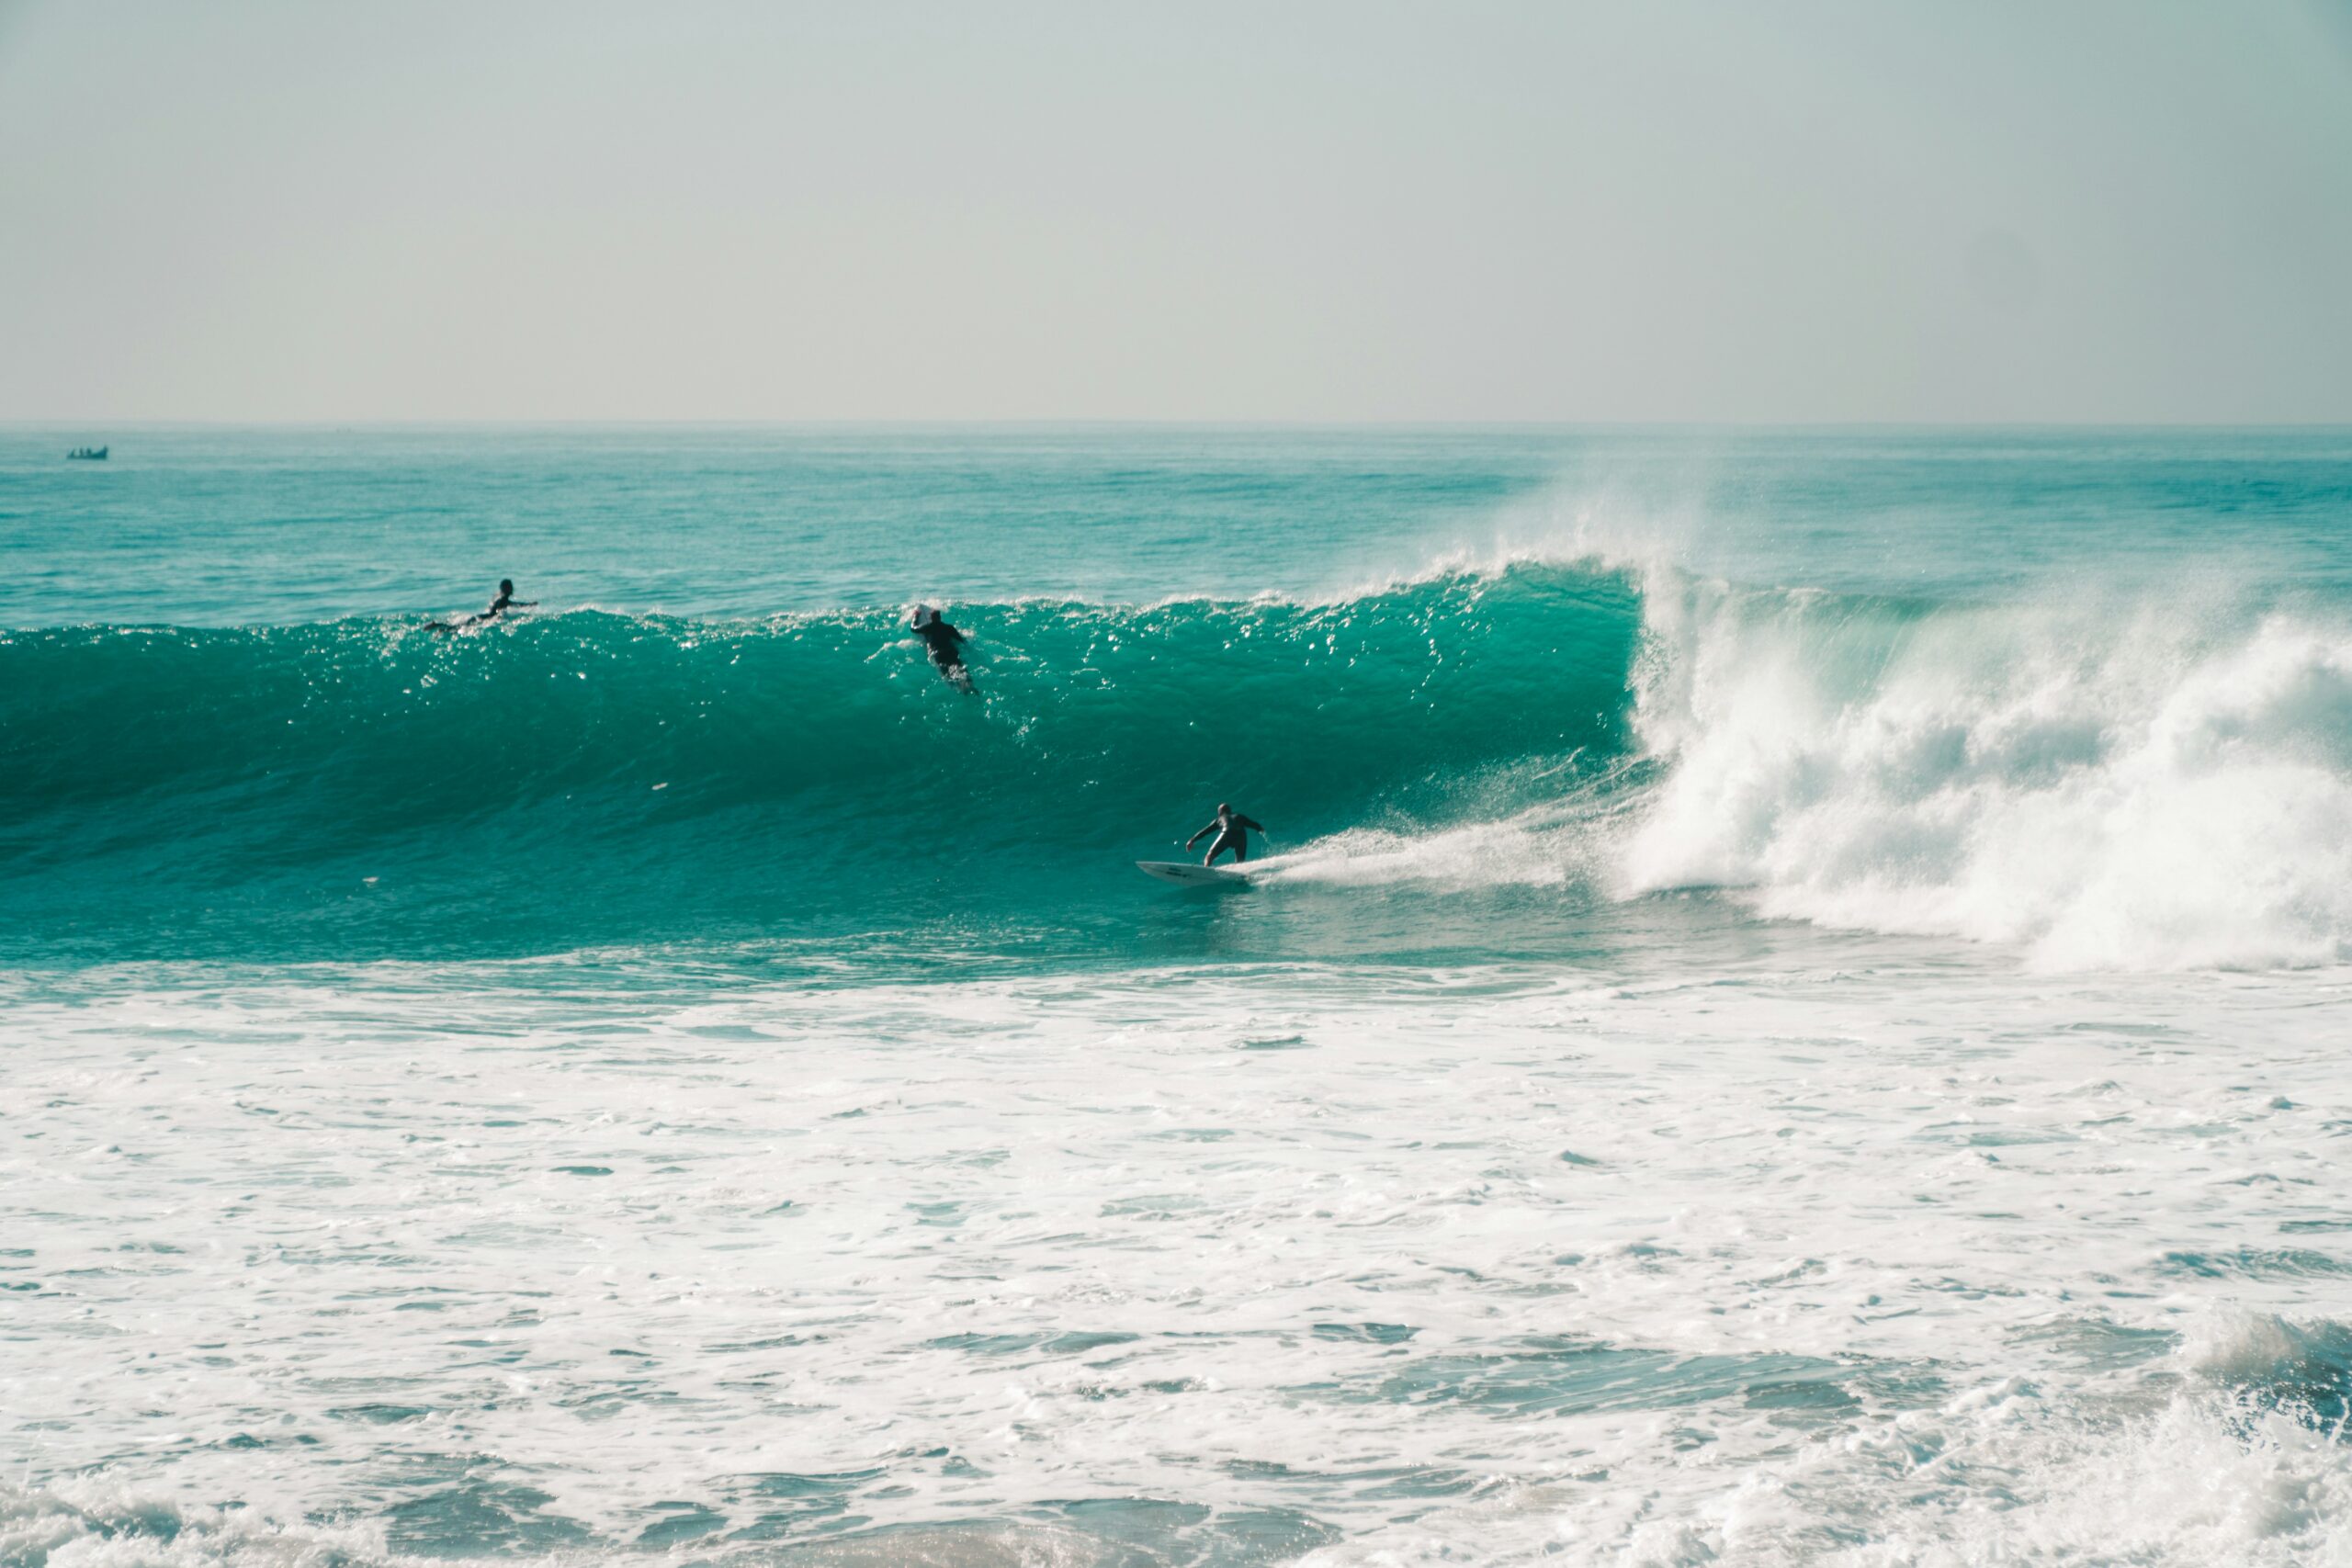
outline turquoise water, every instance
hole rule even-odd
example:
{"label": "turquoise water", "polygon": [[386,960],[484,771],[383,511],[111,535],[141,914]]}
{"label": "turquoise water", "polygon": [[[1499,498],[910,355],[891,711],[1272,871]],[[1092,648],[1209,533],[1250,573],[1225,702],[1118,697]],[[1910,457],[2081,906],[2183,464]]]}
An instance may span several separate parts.
{"label": "turquoise water", "polygon": [[[1713,578],[1770,597],[1760,608],[1832,683],[2000,605],[2179,604],[2209,643],[2299,604],[2332,626],[2352,594],[2352,447],[2341,434],[1808,434],[1098,432],[308,432],[175,429],[126,434],[107,465],[61,463],[57,434],[12,431],[0,453],[0,949],[20,959],[475,957],[650,944],[778,942],[768,959],[1159,963],[1201,955],[1526,957],[1585,951],[1622,919],[1584,874],[1451,900],[1362,886],[1213,918],[1132,875],[1233,797],[1292,852],[1355,829],[1414,836],[1538,810],[1595,811],[1651,783],[1658,744],[1636,732],[1642,656],[1670,657],[1652,599]],[[937,601],[976,638],[977,701],[944,688],[898,628],[915,599]],[[421,633],[427,617],[477,607],[503,575],[541,604],[530,619],[456,638]]]}
{"label": "turquoise water", "polygon": [[[0,430],[0,1562],[81,1564],[1034,1564],[2331,1563],[2352,1536],[2352,1256],[2336,1174],[2352,1101],[2352,432],[49,429]],[[1227,799],[1272,830],[1248,890],[1188,892],[1142,877]],[[950,689],[903,628],[920,601],[969,631],[976,694]],[[425,623],[481,608],[503,575],[536,610],[450,637]]]}

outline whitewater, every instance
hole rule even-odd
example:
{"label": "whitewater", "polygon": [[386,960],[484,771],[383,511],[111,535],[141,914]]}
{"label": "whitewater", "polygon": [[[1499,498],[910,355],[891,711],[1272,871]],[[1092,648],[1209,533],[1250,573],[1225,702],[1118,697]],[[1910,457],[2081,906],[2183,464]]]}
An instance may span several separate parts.
{"label": "whitewater", "polygon": [[[132,431],[109,468],[57,463],[49,431],[0,437],[0,1561],[40,1565],[670,1561],[720,1563],[2352,1562],[2352,1231],[2334,1173],[2352,1116],[2352,439],[2335,432]],[[1258,886],[1186,893],[1137,877],[1224,798],[1270,825]],[[972,633],[976,696],[946,687],[903,630],[919,600]],[[424,629],[506,574],[540,610],[458,637]]]}

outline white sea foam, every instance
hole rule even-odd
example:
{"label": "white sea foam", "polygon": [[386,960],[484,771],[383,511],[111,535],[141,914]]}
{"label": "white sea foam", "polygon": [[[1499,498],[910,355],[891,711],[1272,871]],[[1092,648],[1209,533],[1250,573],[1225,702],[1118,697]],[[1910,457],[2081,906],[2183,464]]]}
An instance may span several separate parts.
{"label": "white sea foam", "polygon": [[1822,596],[1753,593],[1654,574],[1647,606],[1652,645],[1640,679],[1639,722],[1645,745],[1670,766],[1643,824],[1623,847],[1622,886],[1632,891],[1699,885],[1750,888],[1762,913],[1882,931],[1940,932],[2018,946],[2048,967],[2267,966],[2331,963],[2352,952],[2352,634],[2284,615],[2191,615],[2179,606],[2045,605],[1942,610],[1911,616]]}
{"label": "white sea foam", "polygon": [[2346,972],[2052,977],[1795,930],[1761,960],[1704,966],[1691,956],[1574,976],[1299,968],[799,992],[564,964],[234,974],[162,970],[14,979],[0,998],[9,1087],[0,1158],[8,1358],[0,1366],[0,1543],[27,1564],[362,1562],[458,1551],[570,1563],[664,1551],[720,1562],[2340,1562],[2352,1516],[2338,1148],[2352,1098],[2340,1047]]}

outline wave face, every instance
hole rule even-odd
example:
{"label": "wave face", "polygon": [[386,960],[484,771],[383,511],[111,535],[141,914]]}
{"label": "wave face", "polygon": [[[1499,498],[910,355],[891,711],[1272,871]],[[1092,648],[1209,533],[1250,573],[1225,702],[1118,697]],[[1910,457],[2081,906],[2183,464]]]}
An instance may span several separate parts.
{"label": "wave face", "polygon": [[1136,879],[1124,860],[1162,854],[1229,797],[1293,843],[1388,815],[1417,821],[1518,805],[1514,779],[1625,750],[1639,598],[1627,576],[1587,568],[1527,567],[1495,575],[1453,574],[1336,604],[1182,602],[1141,609],[1035,602],[958,608],[975,641],[976,698],[948,688],[886,611],[718,624],[575,611],[447,637],[381,619],[258,629],[80,628],[12,634],[0,643],[0,893],[21,932],[132,951],[494,952],[728,934],[908,928],[1014,914],[1064,922]]}

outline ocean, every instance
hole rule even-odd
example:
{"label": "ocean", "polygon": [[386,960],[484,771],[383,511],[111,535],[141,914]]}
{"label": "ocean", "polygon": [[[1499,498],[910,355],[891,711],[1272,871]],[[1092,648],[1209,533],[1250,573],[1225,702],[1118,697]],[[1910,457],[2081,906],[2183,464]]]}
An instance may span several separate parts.
{"label": "ocean", "polygon": [[[2352,432],[2338,430],[1692,430],[894,427],[50,428],[0,430],[0,1561],[40,1568],[500,1562],[1003,1565],[2352,1562],[2352,1224],[2340,1174],[2352,1122]],[[1225,800],[1268,827],[1247,889],[1182,890],[1148,877]],[[969,633],[974,694],[943,682],[906,628],[922,603]],[[507,576],[534,609],[448,635]]]}

